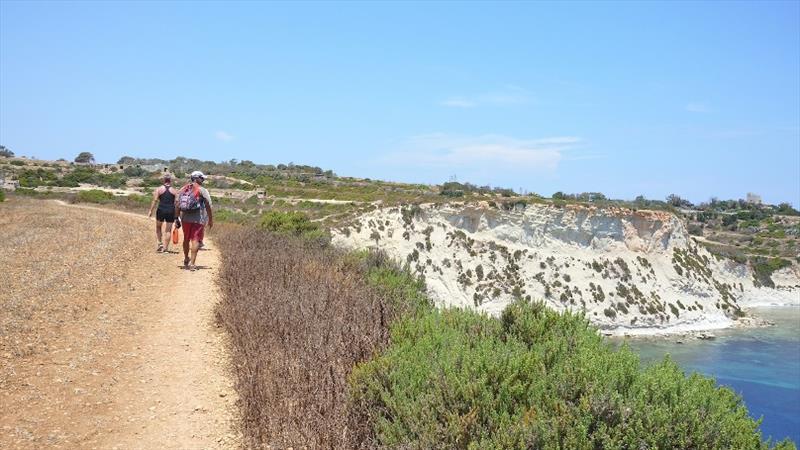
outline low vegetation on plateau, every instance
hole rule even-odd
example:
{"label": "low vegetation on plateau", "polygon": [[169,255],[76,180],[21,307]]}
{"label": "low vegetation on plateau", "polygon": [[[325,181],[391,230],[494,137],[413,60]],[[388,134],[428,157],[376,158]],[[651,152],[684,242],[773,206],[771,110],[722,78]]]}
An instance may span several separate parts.
{"label": "low vegetation on plateau", "polygon": [[[346,254],[315,241],[247,226],[230,226],[217,238],[224,260],[221,281],[224,299],[217,316],[233,338],[245,433],[249,446],[360,448],[513,448],[570,449],[619,448],[641,449],[728,448],[766,449],[772,446],[762,440],[757,421],[749,417],[740,397],[727,388],[717,387],[712,379],[696,374],[687,376],[669,359],[648,368],[641,367],[637,356],[626,348],[614,351],[582,316],[556,313],[533,301],[518,300],[499,319],[464,310],[435,310],[426,299],[420,282],[392,265],[383,255],[374,253]],[[794,443],[783,441],[775,448],[794,449]]]}
{"label": "low vegetation on plateau", "polygon": [[[677,200],[617,202],[597,193],[517,196],[510,190],[451,183],[438,187],[345,178],[312,166],[260,165],[244,160],[215,163],[178,158],[169,161],[122,158],[115,168],[4,158],[0,162],[3,178],[18,182],[17,194],[145,210],[162,169],[148,171],[156,164],[182,176],[191,168],[215,175],[209,181],[220,226],[213,235],[223,257],[219,278],[222,300],[216,318],[230,335],[246,448],[363,448],[714,449],[795,449],[793,442],[766,443],[739,396],[700,374],[685,375],[670,359],[648,367],[641,366],[637,356],[625,348],[614,350],[582,316],[551,311],[510,283],[507,289],[519,298],[497,319],[471,311],[433,308],[421,282],[380,253],[349,253],[330,247],[326,226],[376,207],[401,206],[401,219],[409,228],[421,210],[417,204],[473,199],[503,210],[540,202],[556,205],[581,203],[670,210],[697,226],[693,229],[703,245],[720,246],[719,253],[741,251],[741,258],[755,264],[757,281],[768,286],[771,274],[795,260],[799,224],[792,209],[763,208],[757,213],[732,212],[718,206],[691,216],[681,211],[691,207]],[[600,301],[613,296],[620,299],[607,315],[623,314],[635,304],[652,307],[623,278],[649,276],[649,262],[592,261],[585,269],[599,274],[618,269],[620,282],[613,291],[592,285],[584,301]],[[570,274],[562,272],[547,284],[565,305],[582,302]],[[484,265],[464,268],[464,283],[486,283],[499,277]],[[420,256],[432,248],[431,230],[425,228],[409,266],[429,263]],[[694,255],[675,254],[675,267],[703,275]],[[526,254],[490,249],[516,264]],[[101,188],[139,188],[120,198]],[[471,247],[469,236],[452,234],[449,240]],[[384,223],[376,223],[376,240],[385,238]],[[516,266],[510,264],[506,279],[517,280]],[[669,310],[675,315],[687,308],[679,302]],[[500,295],[496,285],[484,296]],[[82,184],[77,192],[58,191]],[[545,258],[541,271],[553,265]]]}

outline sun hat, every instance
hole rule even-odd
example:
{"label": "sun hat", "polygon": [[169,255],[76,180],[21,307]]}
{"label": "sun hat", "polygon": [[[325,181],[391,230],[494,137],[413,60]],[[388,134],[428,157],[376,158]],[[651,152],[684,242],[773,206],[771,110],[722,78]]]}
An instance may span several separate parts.
{"label": "sun hat", "polygon": [[204,180],[205,180],[206,176],[200,171],[193,171],[190,175],[190,179],[193,181],[197,179]]}

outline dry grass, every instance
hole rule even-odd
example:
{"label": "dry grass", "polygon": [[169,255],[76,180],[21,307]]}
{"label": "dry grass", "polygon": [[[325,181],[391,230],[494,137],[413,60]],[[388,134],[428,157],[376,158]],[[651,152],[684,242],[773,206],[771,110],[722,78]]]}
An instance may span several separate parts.
{"label": "dry grass", "polygon": [[[104,209],[12,196],[0,205],[0,292],[0,449],[83,448],[232,448],[240,441],[229,429],[236,397],[223,369],[228,361],[221,330],[213,326],[213,307],[217,298],[212,288],[215,269],[190,273],[179,269],[183,255],[156,253],[152,219]],[[211,238],[201,260],[212,268],[219,267]]]}
{"label": "dry grass", "polygon": [[[28,356],[46,347],[59,339],[59,329],[65,323],[81,319],[89,309],[96,306],[93,301],[97,288],[104,284],[117,282],[119,265],[133,263],[135,249],[150,245],[151,241],[141,237],[136,228],[121,226],[99,211],[82,211],[70,210],[50,202],[32,200],[22,197],[13,197],[0,206],[0,236],[5,237],[0,252],[0,319],[0,353],[16,356]],[[106,230],[110,223],[116,226],[113,233]]]}
{"label": "dry grass", "polygon": [[360,415],[349,406],[347,377],[357,363],[367,360],[388,343],[388,325],[393,315],[392,294],[368,284],[363,265],[331,249],[296,238],[230,225],[219,233],[217,244],[222,251],[223,262],[220,278],[223,300],[218,310],[218,318],[230,333],[235,349],[237,385],[241,401],[243,434],[248,447],[355,448],[372,448],[372,431]]}

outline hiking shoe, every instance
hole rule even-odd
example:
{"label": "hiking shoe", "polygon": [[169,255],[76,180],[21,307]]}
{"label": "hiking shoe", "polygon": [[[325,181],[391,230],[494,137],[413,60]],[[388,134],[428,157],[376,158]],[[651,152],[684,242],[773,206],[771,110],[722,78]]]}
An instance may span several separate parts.
{"label": "hiking shoe", "polygon": [[189,266],[190,259],[189,257],[185,257],[183,262],[184,268],[188,268]]}
{"label": "hiking shoe", "polygon": [[163,244],[161,243],[158,244],[157,252],[163,252],[164,250]]}
{"label": "hiking shoe", "polygon": [[197,270],[198,269],[196,265],[189,265],[188,268],[188,270],[193,272]]}

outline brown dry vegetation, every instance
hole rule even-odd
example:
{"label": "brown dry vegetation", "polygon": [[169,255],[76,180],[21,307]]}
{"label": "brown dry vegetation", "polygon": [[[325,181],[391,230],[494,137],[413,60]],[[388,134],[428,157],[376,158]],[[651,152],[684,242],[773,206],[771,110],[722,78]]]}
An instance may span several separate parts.
{"label": "brown dry vegetation", "polygon": [[249,447],[372,448],[372,431],[363,417],[349,406],[347,378],[356,364],[372,357],[388,343],[388,323],[402,311],[393,292],[370,284],[365,275],[370,264],[357,259],[304,240],[236,226],[228,226],[217,239],[223,258],[220,282],[223,297],[217,316],[231,334],[237,365],[237,387],[241,400],[243,434]]}

